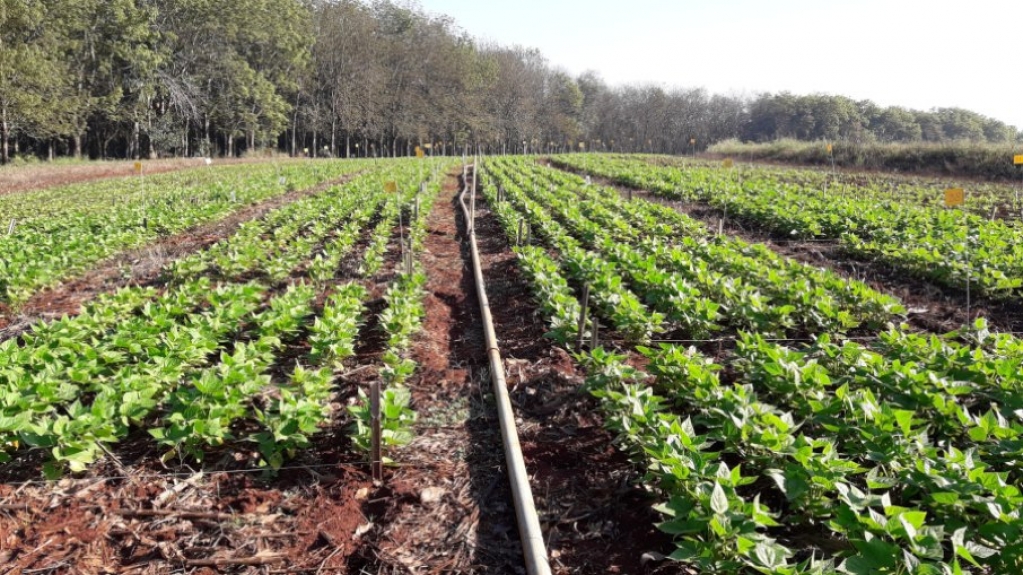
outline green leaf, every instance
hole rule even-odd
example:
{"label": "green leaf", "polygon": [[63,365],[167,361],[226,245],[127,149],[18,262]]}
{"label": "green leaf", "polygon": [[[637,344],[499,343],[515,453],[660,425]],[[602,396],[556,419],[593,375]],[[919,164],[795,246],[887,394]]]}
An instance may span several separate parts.
{"label": "green leaf", "polygon": [[724,490],[720,484],[715,482],[710,499],[710,506],[713,511],[718,514],[723,514],[727,512],[729,508],[729,503],[728,498]]}

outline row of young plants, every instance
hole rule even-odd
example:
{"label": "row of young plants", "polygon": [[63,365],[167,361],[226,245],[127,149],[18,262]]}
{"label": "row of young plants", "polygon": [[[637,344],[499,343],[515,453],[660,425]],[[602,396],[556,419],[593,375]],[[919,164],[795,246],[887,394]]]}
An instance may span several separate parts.
{"label": "row of young plants", "polygon": [[[1007,471],[982,459],[974,447],[958,448],[931,434],[923,415],[872,396],[868,386],[850,393],[849,384],[856,376],[842,377],[826,395],[832,404],[820,406],[801,398],[792,404],[834,413],[841,405],[847,412],[822,424],[770,401],[771,391],[761,391],[762,383],[749,373],[730,385],[719,378],[728,368],[692,351],[667,345],[657,350],[643,349],[650,361],[647,375],[625,365],[623,357],[595,349],[582,359],[589,373],[588,386],[600,400],[608,427],[617,434],[617,443],[647,470],[644,481],[664,497],[657,508],[666,518],[659,528],[675,537],[676,548],[669,557],[714,573],[911,573],[1016,572],[1020,566],[1020,490]],[[836,376],[841,374],[803,365],[798,367]]]}
{"label": "row of young plants", "polygon": [[503,186],[504,196],[529,223],[530,230],[557,252],[562,272],[578,286],[589,285],[589,303],[599,315],[608,321],[611,327],[630,342],[647,342],[656,334],[664,331],[664,315],[647,307],[636,293],[627,286],[616,266],[597,253],[586,249],[584,244],[571,235],[568,229],[552,216],[546,207],[528,197],[506,173],[503,165],[499,161],[487,164],[488,179],[484,181],[485,196],[494,201],[497,187]]}
{"label": "row of young plants", "polygon": [[[381,244],[384,233],[393,230],[394,219],[398,220],[400,257],[394,269],[394,278],[384,294],[385,307],[377,320],[387,339],[381,358],[382,364],[378,374],[381,380],[380,413],[381,443],[384,450],[408,444],[413,438],[413,426],[417,417],[411,406],[411,393],[406,384],[418,367],[410,355],[414,335],[421,331],[426,312],[424,301],[427,277],[415,255],[422,252],[424,238],[427,232],[427,217],[441,190],[441,180],[435,177],[423,183],[400,204],[399,208],[388,215],[392,230],[377,226],[374,239],[370,242],[362,268],[365,273],[376,273],[382,264],[380,248],[375,247]],[[371,451],[371,433],[372,415],[367,390],[359,389],[359,402],[349,407],[349,411],[355,422],[354,444],[365,452]]]}
{"label": "row of young plants", "polygon": [[[22,338],[0,343],[0,458],[45,447],[50,452],[46,472],[80,471],[106,454],[109,445],[123,439],[135,428],[144,428],[168,449],[164,456],[202,459],[205,453],[226,443],[251,442],[258,444],[262,463],[275,468],[307,443],[310,436],[331,416],[328,401],[340,363],[353,352],[365,309],[366,288],[356,284],[327,277],[326,268],[308,265],[313,255],[309,246],[320,246],[325,260],[337,262],[355,245],[350,217],[368,219],[360,210],[401,202],[398,196],[387,199],[380,182],[366,175],[359,184],[314,196],[302,210],[282,209],[285,214],[318,213],[337,218],[330,234],[310,233],[317,241],[301,243],[303,258],[282,258],[297,264],[284,275],[289,281],[270,285],[211,269],[205,274],[177,277],[173,266],[166,270],[174,283],[162,293],[150,288],[131,288],[95,300],[78,316],[36,326]],[[415,171],[410,164],[396,166],[391,173],[414,184]],[[253,238],[243,232],[225,243],[239,246]],[[336,206],[352,206],[351,195],[364,203],[363,207],[337,211]],[[306,226],[307,232],[332,223],[318,220]],[[283,221],[278,213],[270,213],[266,221]],[[284,357],[298,357],[293,366],[283,364]],[[272,226],[255,242],[274,234]]]}
{"label": "row of young plants", "polygon": [[[709,273],[690,275],[704,289],[713,290],[721,277],[740,279],[740,288],[749,287],[775,302],[784,315],[794,316],[795,321],[783,319],[778,324],[759,326],[760,331],[778,331],[774,325],[794,323],[807,331],[841,331],[862,325],[876,328],[906,311],[896,298],[875,291],[862,282],[844,279],[829,270],[812,267],[781,256],[760,244],[750,244],[730,237],[710,236],[701,224],[669,208],[646,202],[625,202],[613,189],[599,189],[588,185],[578,176],[527,164],[534,174],[539,173],[555,183],[550,193],[534,198],[547,202],[552,194],[561,198],[561,220],[583,229],[584,236],[591,242],[629,241],[639,244],[645,254],[652,254],[658,263],[673,272],[705,268]],[[633,204],[647,211],[656,206],[658,215],[639,218],[627,216],[637,211]],[[604,230],[634,229],[632,238],[618,234],[609,238]],[[577,205],[585,217],[569,212]],[[715,275],[720,275],[711,282],[698,280]],[[762,307],[749,317],[763,316]],[[784,313],[789,306],[792,313]]]}
{"label": "row of young plants", "polygon": [[[635,458],[650,470],[646,479],[663,490],[669,501],[658,508],[670,518],[660,528],[678,537],[679,548],[672,557],[721,573],[749,568],[764,572],[928,573],[1018,571],[1021,559],[1020,475],[1021,423],[1019,405],[1021,342],[1012,336],[987,333],[982,321],[963,332],[942,337],[916,335],[892,327],[871,347],[824,338],[799,351],[744,333],[733,357],[717,362],[683,347],[640,348],[648,360],[646,375],[624,366],[619,359],[598,349],[585,358],[594,388],[602,400],[610,425]],[[806,536],[816,538],[807,550]]]}
{"label": "row of young plants", "polygon": [[[770,178],[782,183],[823,190],[832,194],[878,201],[894,200],[918,206],[942,207],[944,202],[942,190],[963,186],[963,180],[952,177],[914,175],[910,173],[838,171],[825,167],[774,166],[747,162],[748,158],[733,157],[733,166],[741,179],[751,175]],[[968,183],[969,200],[962,209],[987,218],[1019,219],[1023,205],[1023,196],[1015,183],[982,182],[978,180]],[[647,165],[683,168],[694,167],[707,168],[722,167],[722,159],[715,160],[657,155],[616,154],[605,157],[641,168]]]}
{"label": "row of young plants", "polygon": [[[646,374],[626,365],[625,358],[598,348],[580,357],[587,369],[590,389],[598,396],[620,445],[646,470],[645,482],[661,495],[662,530],[675,536],[677,548],[670,556],[707,572],[816,573],[913,573],[1014,572],[1020,569],[1020,446],[1021,341],[1009,335],[989,333],[983,322],[943,337],[914,334],[892,326],[872,344],[836,343],[824,335],[808,348],[794,349],[742,332],[735,352],[716,361],[681,347],[639,348],[646,356]],[[578,303],[556,264],[542,249],[519,248],[521,265],[553,330],[571,324]],[[516,236],[519,216],[512,187],[505,187],[502,202],[490,191],[487,199],[510,238]]]}
{"label": "row of young plants", "polygon": [[[558,158],[559,162],[631,186],[649,190],[668,199],[705,202],[732,217],[740,218],[785,237],[839,240],[849,253],[866,258],[876,258],[905,272],[948,287],[965,288],[968,282],[974,292],[996,297],[1018,296],[1023,283],[1023,227],[1017,222],[989,219],[977,214],[918,204],[898,198],[862,197],[853,185],[844,191],[788,182],[756,170],[740,172],[720,168],[657,166],[633,160],[590,156],[584,161],[571,157]],[[941,195],[942,190],[930,190],[935,196]]]}
{"label": "row of young plants", "polygon": [[[175,279],[184,280],[209,273],[220,280],[230,280],[259,275],[278,282],[286,280],[289,274],[309,260],[309,274],[314,277],[331,278],[341,256],[353,246],[363,227],[376,212],[378,207],[372,189],[381,189],[371,176],[342,187],[335,186],[320,195],[301,199],[260,219],[243,223],[234,235],[215,244],[210,248],[175,261],[170,268]],[[348,222],[342,227],[338,227],[337,222]]]}
{"label": "row of young plants", "polygon": [[703,338],[728,327],[751,329],[782,336],[796,332],[839,332],[858,327],[875,327],[897,318],[905,310],[897,299],[875,291],[860,282],[848,281],[828,272],[779,257],[763,247],[708,235],[697,223],[687,218],[683,226],[650,218],[634,220],[626,216],[632,206],[647,202],[626,202],[612,194],[590,191],[578,177],[560,174],[543,174],[545,179],[556,178],[557,184],[546,190],[527,193],[530,169],[549,173],[549,169],[517,166],[508,171],[501,164],[493,166],[497,184],[504,188],[504,196],[540,221],[548,217],[541,205],[548,206],[559,224],[566,226],[590,248],[607,260],[646,303],[665,315],[673,331],[681,329],[686,337]]}
{"label": "row of young plants", "polygon": [[[142,192],[132,192],[141,183],[125,179],[8,195],[0,199],[0,221],[16,220],[12,234],[0,235],[0,304],[15,305],[26,300],[42,288],[49,287],[91,268],[102,259],[207,222],[218,220],[243,207],[284,193],[289,189],[301,189],[365,169],[366,162],[338,162],[287,164],[283,167],[262,166],[232,167],[157,176],[148,180]],[[118,201],[123,195],[133,194],[131,201]]]}

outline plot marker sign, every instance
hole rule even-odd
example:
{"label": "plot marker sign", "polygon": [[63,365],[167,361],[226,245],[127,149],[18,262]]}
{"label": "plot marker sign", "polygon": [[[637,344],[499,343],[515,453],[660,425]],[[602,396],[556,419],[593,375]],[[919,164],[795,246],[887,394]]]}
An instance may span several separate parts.
{"label": "plot marker sign", "polygon": [[945,207],[951,207],[964,204],[965,191],[961,188],[951,188],[946,190],[945,191]]}
{"label": "plot marker sign", "polygon": [[1015,155],[1013,161],[1014,165],[1023,165],[1023,155]]}

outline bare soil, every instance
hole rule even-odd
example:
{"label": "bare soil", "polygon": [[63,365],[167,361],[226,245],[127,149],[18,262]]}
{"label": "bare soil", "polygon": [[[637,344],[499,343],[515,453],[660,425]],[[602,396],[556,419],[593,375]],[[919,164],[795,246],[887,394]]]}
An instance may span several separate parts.
{"label": "bare soil", "polygon": [[[85,162],[78,164],[56,164],[40,163],[17,167],[9,166],[0,168],[0,195],[66,185],[95,180],[134,176],[134,161],[129,160]],[[165,159],[143,161],[144,174],[149,175],[206,166],[204,158],[171,158]],[[267,158],[228,158],[214,160],[214,165],[226,165],[265,162]]]}

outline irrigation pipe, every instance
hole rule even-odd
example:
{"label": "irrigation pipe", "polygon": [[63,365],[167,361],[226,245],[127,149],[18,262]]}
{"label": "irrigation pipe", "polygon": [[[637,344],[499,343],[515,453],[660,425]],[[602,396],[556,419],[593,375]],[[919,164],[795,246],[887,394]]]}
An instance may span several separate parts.
{"label": "irrigation pipe", "polygon": [[550,575],[551,571],[543,538],[515,425],[515,420],[507,388],[503,362],[499,351],[483,277],[471,213],[465,202],[465,196],[469,189],[465,167],[463,167],[463,186],[459,199],[469,234],[469,241],[476,287],[484,328],[485,340],[492,378],[493,389],[496,400],[503,445],[526,568],[529,575]]}

